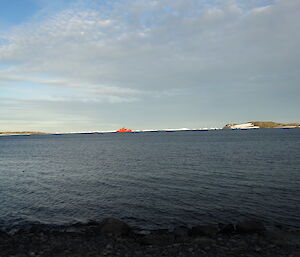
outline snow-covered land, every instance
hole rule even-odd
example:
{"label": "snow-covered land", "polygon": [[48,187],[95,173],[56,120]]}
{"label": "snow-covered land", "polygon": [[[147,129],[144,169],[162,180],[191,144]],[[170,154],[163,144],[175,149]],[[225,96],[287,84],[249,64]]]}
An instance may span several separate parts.
{"label": "snow-covered land", "polygon": [[226,126],[231,129],[252,129],[259,128],[259,126],[255,126],[253,123],[249,122],[248,123],[234,124],[227,124]]}
{"label": "snow-covered land", "polygon": [[235,123],[231,123],[227,124],[222,128],[224,129],[247,129],[266,128],[300,128],[300,123],[281,123],[270,121],[252,121],[254,122],[238,123],[240,124]]}

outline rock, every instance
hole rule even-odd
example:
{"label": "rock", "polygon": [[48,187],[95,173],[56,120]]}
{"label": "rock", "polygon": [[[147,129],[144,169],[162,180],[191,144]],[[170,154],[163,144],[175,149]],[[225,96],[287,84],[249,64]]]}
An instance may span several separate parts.
{"label": "rock", "polygon": [[175,236],[171,234],[161,234],[163,235],[155,234],[151,234],[143,237],[142,242],[143,244],[152,245],[158,245],[162,246],[166,245],[173,244],[175,240]]}
{"label": "rock", "polygon": [[130,231],[130,227],[124,222],[120,220],[113,218],[105,218],[100,224],[100,233],[107,234],[111,234],[115,236],[119,236],[128,235],[128,234]]}
{"label": "rock", "polygon": [[0,239],[8,238],[9,236],[5,231],[1,230],[0,231]]}
{"label": "rock", "polygon": [[107,244],[106,247],[106,249],[110,249],[109,250],[113,248],[111,244]]}
{"label": "rock", "polygon": [[154,230],[150,233],[155,234],[161,235],[164,234],[169,234],[169,230],[167,229],[157,229],[155,230]]}
{"label": "rock", "polygon": [[235,232],[235,228],[233,224],[221,224],[219,225],[220,229],[220,232],[223,234],[231,234]]}
{"label": "rock", "polygon": [[99,225],[99,222],[94,220],[89,220],[84,224],[82,225],[89,226],[95,226]]}
{"label": "rock", "polygon": [[248,233],[261,232],[265,231],[265,227],[262,221],[254,219],[250,220],[247,220],[240,222],[236,225],[236,228],[237,232],[242,233]]}
{"label": "rock", "polygon": [[181,226],[180,227],[176,227],[173,232],[174,235],[176,239],[181,241],[187,238],[188,236],[189,231],[188,228]]}
{"label": "rock", "polygon": [[260,247],[256,247],[255,250],[256,252],[260,252],[262,249]]}
{"label": "rock", "polygon": [[205,247],[214,245],[216,243],[213,239],[205,237],[201,237],[203,238],[197,238],[195,241],[199,247],[204,249]]}
{"label": "rock", "polygon": [[209,225],[199,225],[192,227],[189,233],[192,236],[210,236],[212,237],[216,235],[219,231],[219,229],[217,225],[211,224]]}
{"label": "rock", "polygon": [[151,234],[151,231],[147,230],[135,230],[134,233],[138,235],[147,235]]}

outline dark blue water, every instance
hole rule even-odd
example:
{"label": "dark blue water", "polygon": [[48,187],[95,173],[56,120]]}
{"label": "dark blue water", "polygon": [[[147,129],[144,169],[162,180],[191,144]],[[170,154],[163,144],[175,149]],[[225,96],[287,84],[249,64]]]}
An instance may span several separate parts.
{"label": "dark blue water", "polygon": [[209,131],[162,133],[62,135],[9,136],[0,138],[0,225],[7,225],[37,222],[52,224],[59,224],[92,219],[99,219],[109,216],[123,218],[131,224],[143,227],[171,227],[175,225],[216,222],[232,222],[248,217],[260,218],[269,224],[278,224],[300,227],[300,129],[261,129],[244,131]]}

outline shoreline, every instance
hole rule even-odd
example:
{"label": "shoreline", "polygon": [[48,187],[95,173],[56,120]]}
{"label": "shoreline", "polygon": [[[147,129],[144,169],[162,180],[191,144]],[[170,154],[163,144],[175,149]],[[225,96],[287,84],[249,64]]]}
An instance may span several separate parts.
{"label": "shoreline", "polygon": [[9,229],[0,228],[0,257],[8,256],[21,257],[33,256],[37,257],[82,256],[119,256],[138,257],[164,256],[168,257],[175,256],[269,256],[300,256],[300,229],[268,228],[259,220],[247,220],[234,224],[201,224],[190,227],[176,227],[172,230],[164,229],[147,230],[135,227],[131,227],[123,221],[113,218],[108,218],[101,221],[90,221],[86,223],[78,223],[53,227],[41,224]]}
{"label": "shoreline", "polygon": [[[232,124],[228,124],[222,128],[210,128],[188,129],[174,129],[152,130],[133,130],[130,132],[125,132],[121,133],[121,134],[150,133],[156,133],[177,132],[187,132],[208,131],[215,131],[234,130],[248,130],[269,129],[300,129],[300,125],[294,126],[289,126],[287,125],[275,127],[242,127],[244,126],[238,127],[225,127],[230,125]],[[88,131],[84,132],[85,131],[81,132],[0,132],[0,136],[22,136],[43,135],[66,135],[87,134],[118,134],[121,132],[114,131]]]}

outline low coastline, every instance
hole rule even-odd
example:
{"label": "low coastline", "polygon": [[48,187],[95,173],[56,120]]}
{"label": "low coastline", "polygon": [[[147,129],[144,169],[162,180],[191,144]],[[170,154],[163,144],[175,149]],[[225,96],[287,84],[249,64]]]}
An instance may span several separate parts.
{"label": "low coastline", "polygon": [[0,136],[20,136],[43,135],[58,135],[81,134],[97,134],[112,133],[125,132],[130,134],[132,133],[155,132],[172,132],[195,131],[203,131],[226,130],[239,130],[262,129],[291,129],[300,128],[300,123],[287,123],[287,124],[272,122],[248,122],[246,123],[239,123],[241,124],[233,123],[229,123],[221,128],[199,128],[191,129],[187,128],[175,129],[169,129],[147,130],[128,130],[122,131],[122,129],[117,131],[94,131],[72,132],[50,132],[28,131],[4,132],[0,132]]}
{"label": "low coastline", "polygon": [[147,230],[131,227],[123,221],[113,218],[108,218],[101,221],[90,221],[86,223],[79,223],[54,227],[40,224],[26,227],[0,229],[0,257],[8,256],[21,257],[34,256],[38,257],[83,256],[123,256],[133,257],[168,256],[246,256],[300,256],[300,231],[281,228],[266,228],[260,220],[248,220],[235,224],[214,224],[198,225],[191,227],[176,227],[171,230],[163,229]]}
{"label": "low coastline", "polygon": [[46,135],[50,133],[41,132],[29,131],[22,131],[20,132],[0,132],[0,136],[22,136],[37,135]]}

